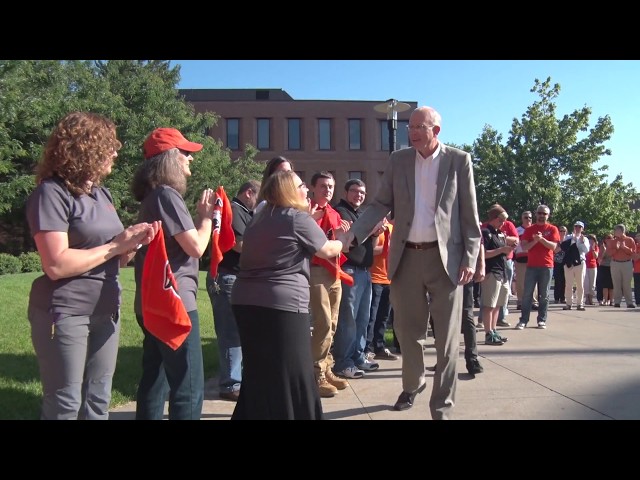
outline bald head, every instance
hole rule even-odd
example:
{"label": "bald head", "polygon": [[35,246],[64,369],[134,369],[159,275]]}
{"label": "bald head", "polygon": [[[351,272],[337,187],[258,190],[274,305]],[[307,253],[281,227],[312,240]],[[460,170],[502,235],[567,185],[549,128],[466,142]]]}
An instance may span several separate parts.
{"label": "bald head", "polygon": [[[416,124],[421,123],[417,121],[419,117],[425,124],[437,126],[441,126],[441,117],[439,113],[433,108],[428,106],[423,106],[415,109],[412,113],[411,118],[416,119]],[[413,124],[411,120],[409,124]]]}

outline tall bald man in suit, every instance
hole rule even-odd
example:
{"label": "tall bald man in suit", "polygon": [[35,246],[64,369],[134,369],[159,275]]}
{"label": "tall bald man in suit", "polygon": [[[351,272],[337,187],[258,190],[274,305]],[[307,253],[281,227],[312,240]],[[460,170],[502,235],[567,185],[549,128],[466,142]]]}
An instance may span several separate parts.
{"label": "tall bald man in suit", "polygon": [[391,211],[395,220],[394,239],[390,246],[388,271],[391,282],[391,299],[394,310],[394,325],[403,356],[402,381],[403,390],[394,406],[395,410],[405,410],[412,407],[416,395],[426,388],[423,350],[419,339],[425,336],[430,311],[435,319],[437,363],[429,409],[433,419],[450,419],[455,401],[461,320],[463,285],[471,281],[474,274],[481,236],[478,217],[473,172],[470,154],[439,142],[438,138],[441,128],[441,115],[432,107],[419,107],[411,113],[408,128],[412,146],[392,153],[381,181],[380,189],[371,204],[352,226],[347,236],[347,245],[353,246],[362,243],[380,220]]}

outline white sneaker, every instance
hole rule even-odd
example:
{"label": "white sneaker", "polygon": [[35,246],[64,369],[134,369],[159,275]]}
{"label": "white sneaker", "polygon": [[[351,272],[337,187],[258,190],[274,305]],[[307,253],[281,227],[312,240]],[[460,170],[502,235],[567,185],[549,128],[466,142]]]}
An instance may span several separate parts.
{"label": "white sneaker", "polygon": [[541,329],[546,329],[546,322],[542,321],[541,321],[539,322],[538,323],[538,328]]}
{"label": "white sneaker", "polygon": [[352,366],[338,372],[333,372],[338,376],[344,378],[348,378],[355,379],[362,378],[364,375],[364,371],[359,369],[354,366]]}
{"label": "white sneaker", "polygon": [[375,371],[375,370],[379,369],[379,364],[375,362],[368,360],[370,359],[365,358],[364,362],[361,364],[357,366],[357,368],[366,372],[369,371]]}
{"label": "white sneaker", "polygon": [[526,326],[527,325],[522,322],[520,322],[516,325],[515,329],[518,330],[523,330]]}

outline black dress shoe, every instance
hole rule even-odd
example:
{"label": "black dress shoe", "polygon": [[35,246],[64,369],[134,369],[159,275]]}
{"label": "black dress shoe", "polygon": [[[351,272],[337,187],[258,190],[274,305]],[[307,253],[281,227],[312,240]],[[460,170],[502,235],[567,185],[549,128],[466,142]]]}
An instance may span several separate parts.
{"label": "black dress shoe", "polygon": [[226,400],[237,402],[240,394],[240,390],[234,390],[236,391],[226,392],[220,392],[219,395],[220,398]]}
{"label": "black dress shoe", "polygon": [[398,399],[394,406],[394,410],[401,411],[410,409],[413,405],[416,395],[420,393],[425,390],[426,386],[426,382],[424,382],[414,393],[410,393],[403,391],[398,398]]}
{"label": "black dress shoe", "polygon": [[483,372],[483,368],[480,363],[477,359],[474,359],[466,363],[466,367],[469,374],[473,375],[478,374]]}

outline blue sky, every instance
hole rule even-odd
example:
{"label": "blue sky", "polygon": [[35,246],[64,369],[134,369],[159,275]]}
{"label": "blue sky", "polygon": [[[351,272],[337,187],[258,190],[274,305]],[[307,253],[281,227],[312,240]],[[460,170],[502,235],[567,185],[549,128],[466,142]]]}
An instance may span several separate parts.
{"label": "blue sky", "polygon": [[444,143],[472,143],[480,134],[485,124],[492,126],[507,139],[513,118],[520,119],[530,105],[540,97],[530,91],[536,78],[543,81],[548,77],[562,87],[556,103],[559,118],[587,105],[592,111],[589,126],[594,127],[599,117],[609,115],[614,126],[612,138],[604,145],[612,151],[612,156],[603,157],[598,165],[608,164],[610,179],[621,173],[625,182],[632,183],[640,192],[640,163],[637,158],[639,149],[637,128],[640,111],[640,61],[634,60],[349,60],[172,60],[172,65],[181,64],[181,88],[282,88],[295,99],[384,101],[390,98],[432,106],[442,114],[443,123],[440,138]]}

